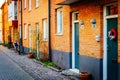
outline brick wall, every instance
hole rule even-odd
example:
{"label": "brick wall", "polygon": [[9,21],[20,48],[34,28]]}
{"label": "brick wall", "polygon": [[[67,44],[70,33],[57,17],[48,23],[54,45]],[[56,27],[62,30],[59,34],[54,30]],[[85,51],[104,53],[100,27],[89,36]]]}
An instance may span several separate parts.
{"label": "brick wall", "polygon": [[[55,1],[53,0],[52,0],[51,5],[52,5],[51,8],[51,25],[52,31],[51,35],[52,35],[51,41],[52,45],[52,49],[57,50],[68,52],[69,52],[73,51],[71,50],[72,46],[72,24],[70,18],[71,20],[70,15],[71,17],[71,12],[78,11],[79,11],[79,20],[83,20],[84,22],[84,24],[85,28],[83,29],[79,29],[80,31],[80,37],[79,35],[80,44],[79,42],[80,48],[80,52],[78,52],[82,55],[85,55],[98,58],[102,57],[102,53],[101,55],[102,49],[102,45],[101,45],[103,41],[102,40],[102,34],[101,30],[103,25],[100,23],[102,23],[101,18],[102,20],[101,16],[102,18],[101,10],[102,12],[101,6],[100,6],[98,1],[94,2],[92,2],[84,3],[84,1],[81,3],[69,6],[65,6],[55,5]],[[56,15],[55,17],[56,13],[55,10],[60,7],[62,7],[63,11],[63,35],[59,36],[60,35],[56,35]],[[93,30],[92,25],[90,21],[90,20],[94,18],[95,20],[96,18],[97,24],[96,22],[97,27],[94,29]],[[101,37],[101,41],[99,42],[98,43],[95,39],[95,35],[96,37],[97,35]],[[86,6],[87,4],[87,8]]]}
{"label": "brick wall", "polygon": [[[70,10],[69,6],[68,6],[54,5],[56,4],[55,1],[57,0],[51,0],[51,45],[52,49],[57,50],[68,52],[72,51],[70,50],[71,44],[70,35],[71,37],[70,28],[70,12],[69,14]],[[63,12],[63,35],[57,35],[56,32],[56,9],[59,9],[57,8],[62,8]]]}
{"label": "brick wall", "polygon": [[8,42],[9,29],[8,24],[8,4],[6,3],[4,3],[3,7],[2,5],[2,9],[3,15],[2,16],[3,20],[2,18],[3,26],[3,40],[4,42]]}
{"label": "brick wall", "polygon": [[[47,19],[48,21],[48,0],[43,0],[45,1],[41,0],[39,2],[39,7],[36,8],[35,1],[36,0],[32,0],[32,9],[33,10],[29,11],[28,7],[29,9],[28,0],[25,1],[27,1],[26,8],[24,8],[24,0],[23,1],[22,7],[23,15],[23,21],[22,19],[23,23],[22,25],[23,31],[23,36],[22,34],[23,38],[23,46],[27,48],[29,48],[29,27],[28,26],[30,23],[32,31],[31,33],[32,35],[32,49],[36,50],[36,23],[40,24],[39,25],[40,34],[41,33],[43,33],[43,19]],[[26,24],[27,28],[27,39],[24,39],[24,24]],[[20,11],[18,15],[19,15],[19,26],[21,24],[20,21]],[[42,38],[42,42],[46,44],[47,47],[47,42],[45,42],[43,41],[43,37],[40,38]],[[42,48],[40,45],[40,49],[42,52]],[[19,6],[20,8],[20,5]]]}

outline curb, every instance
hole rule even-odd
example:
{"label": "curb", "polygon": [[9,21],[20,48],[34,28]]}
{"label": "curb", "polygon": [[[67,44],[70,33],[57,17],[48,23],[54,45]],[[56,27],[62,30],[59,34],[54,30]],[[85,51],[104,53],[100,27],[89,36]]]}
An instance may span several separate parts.
{"label": "curb", "polygon": [[[63,71],[50,66],[45,66],[46,67],[57,72],[61,72]],[[44,65],[42,62],[38,61],[35,59],[33,61],[44,66]]]}

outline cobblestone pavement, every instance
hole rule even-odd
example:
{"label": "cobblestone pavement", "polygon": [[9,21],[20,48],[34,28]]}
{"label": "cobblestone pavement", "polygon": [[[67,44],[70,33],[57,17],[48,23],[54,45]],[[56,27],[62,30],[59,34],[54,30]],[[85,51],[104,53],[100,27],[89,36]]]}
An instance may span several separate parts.
{"label": "cobblestone pavement", "polygon": [[[79,80],[79,78],[74,76],[65,76],[60,73],[62,72],[57,72],[53,70],[48,68],[48,67],[43,66],[43,65],[38,63],[33,60],[35,59],[30,59],[26,56],[28,55],[18,55],[18,53],[13,50],[7,48],[2,46],[0,46],[0,51],[4,52],[4,54],[6,54],[10,59],[11,57],[11,61],[12,59],[16,64],[17,62],[17,66],[18,64],[22,69],[28,73],[29,73],[30,77],[31,75],[33,79],[36,80]],[[27,79],[25,80],[29,80],[31,79]]]}
{"label": "cobblestone pavement", "polygon": [[24,71],[10,59],[9,60],[8,56],[6,56],[0,49],[0,80],[34,80],[29,74]]}

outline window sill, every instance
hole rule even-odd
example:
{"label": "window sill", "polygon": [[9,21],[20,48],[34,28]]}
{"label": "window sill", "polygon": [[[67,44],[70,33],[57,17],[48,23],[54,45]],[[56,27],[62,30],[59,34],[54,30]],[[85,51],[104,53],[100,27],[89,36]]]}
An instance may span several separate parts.
{"label": "window sill", "polygon": [[40,7],[38,6],[35,7],[36,9]]}
{"label": "window sill", "polygon": [[57,36],[63,36],[63,34],[54,34]]}
{"label": "window sill", "polygon": [[41,41],[46,42],[48,41],[48,39],[44,39]]}
{"label": "window sill", "polygon": [[33,10],[28,10],[30,12]]}

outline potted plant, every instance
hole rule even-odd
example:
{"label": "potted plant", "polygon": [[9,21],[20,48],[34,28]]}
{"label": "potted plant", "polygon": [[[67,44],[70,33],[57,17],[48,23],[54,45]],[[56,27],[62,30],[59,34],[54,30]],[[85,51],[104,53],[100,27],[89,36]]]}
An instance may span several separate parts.
{"label": "potted plant", "polygon": [[34,58],[34,53],[33,52],[29,52],[28,55],[29,58]]}

